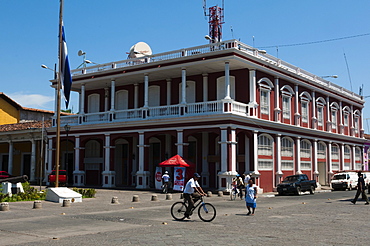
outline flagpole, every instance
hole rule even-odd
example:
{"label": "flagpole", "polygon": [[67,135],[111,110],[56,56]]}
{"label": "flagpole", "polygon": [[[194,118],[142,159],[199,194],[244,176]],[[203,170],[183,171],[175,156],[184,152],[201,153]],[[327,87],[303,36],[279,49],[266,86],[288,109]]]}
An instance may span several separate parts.
{"label": "flagpole", "polygon": [[59,52],[58,56],[59,60],[58,70],[57,83],[57,118],[56,125],[57,123],[56,134],[56,154],[55,158],[56,176],[55,187],[59,187],[59,176],[60,154],[60,124],[61,94],[61,78],[62,70],[61,72],[62,67],[61,65],[63,61],[62,60],[62,44],[63,46],[62,28],[63,14],[64,0],[60,0],[60,4],[59,25]]}

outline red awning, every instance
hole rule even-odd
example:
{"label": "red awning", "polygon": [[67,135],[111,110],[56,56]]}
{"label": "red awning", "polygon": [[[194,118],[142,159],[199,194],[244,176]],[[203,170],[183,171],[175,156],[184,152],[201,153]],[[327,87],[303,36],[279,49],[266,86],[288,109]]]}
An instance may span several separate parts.
{"label": "red awning", "polygon": [[164,161],[159,164],[160,167],[170,166],[171,167],[190,167],[191,164],[192,166],[192,163],[190,163],[188,164],[181,156],[177,155],[176,155]]}

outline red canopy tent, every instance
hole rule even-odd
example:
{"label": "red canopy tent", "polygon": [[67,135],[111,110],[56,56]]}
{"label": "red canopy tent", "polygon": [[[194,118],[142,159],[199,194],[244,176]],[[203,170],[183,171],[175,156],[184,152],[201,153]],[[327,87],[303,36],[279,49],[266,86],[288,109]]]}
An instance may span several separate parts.
{"label": "red canopy tent", "polygon": [[191,162],[187,161],[182,157],[180,155],[176,155],[164,161],[159,164],[160,167],[186,167],[186,180],[190,179],[193,175],[195,171],[195,164],[194,164]]}

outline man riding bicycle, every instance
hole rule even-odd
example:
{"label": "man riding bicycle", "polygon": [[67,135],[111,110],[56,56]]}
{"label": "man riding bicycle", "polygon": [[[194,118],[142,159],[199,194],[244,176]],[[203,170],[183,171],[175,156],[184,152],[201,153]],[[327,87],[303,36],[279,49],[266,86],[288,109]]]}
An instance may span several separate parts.
{"label": "man riding bicycle", "polygon": [[185,217],[189,219],[190,219],[191,211],[194,206],[195,201],[193,200],[197,200],[201,197],[199,196],[206,196],[206,195],[200,186],[198,182],[199,178],[201,177],[198,173],[194,173],[193,178],[190,179],[185,186],[183,193],[184,199],[188,202],[188,206],[186,211],[185,213]]}
{"label": "man riding bicycle", "polygon": [[243,179],[242,179],[240,174],[237,174],[235,178],[233,180],[234,185],[235,183],[236,188],[238,188],[240,192],[240,199],[244,198],[243,197],[243,191],[245,188],[244,182]]}
{"label": "man riding bicycle", "polygon": [[170,177],[168,173],[168,171],[164,171],[166,172],[162,175],[163,185],[162,187],[165,187],[167,189],[169,188],[170,182]]}

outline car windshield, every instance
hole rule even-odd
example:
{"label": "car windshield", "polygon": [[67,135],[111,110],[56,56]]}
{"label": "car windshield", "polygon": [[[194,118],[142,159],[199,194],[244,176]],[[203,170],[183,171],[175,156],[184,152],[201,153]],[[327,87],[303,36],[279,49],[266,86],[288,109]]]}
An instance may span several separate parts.
{"label": "car windshield", "polygon": [[335,175],[333,176],[333,180],[339,180],[346,179],[346,174],[341,174],[339,175]]}
{"label": "car windshield", "polygon": [[[66,175],[66,171],[59,171],[59,175]],[[56,174],[55,170],[53,171],[52,171],[51,175],[55,175]]]}
{"label": "car windshield", "polygon": [[293,181],[297,181],[298,180],[298,176],[290,176],[288,177],[287,177],[283,180],[286,181],[290,182]]}

